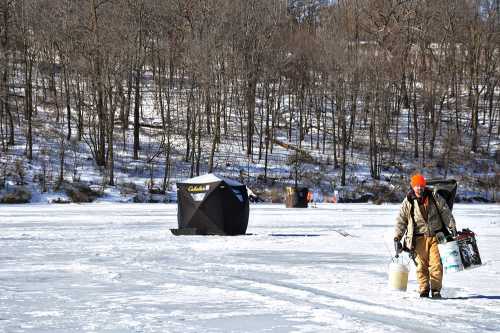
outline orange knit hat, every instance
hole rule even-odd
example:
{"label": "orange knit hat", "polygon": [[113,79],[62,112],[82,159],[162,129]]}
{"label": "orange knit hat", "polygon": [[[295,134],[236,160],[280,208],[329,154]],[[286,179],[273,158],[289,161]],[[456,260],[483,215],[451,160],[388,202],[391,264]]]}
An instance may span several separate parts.
{"label": "orange knit hat", "polygon": [[411,186],[414,187],[417,185],[424,187],[426,186],[426,181],[423,175],[419,174],[415,174],[411,179]]}

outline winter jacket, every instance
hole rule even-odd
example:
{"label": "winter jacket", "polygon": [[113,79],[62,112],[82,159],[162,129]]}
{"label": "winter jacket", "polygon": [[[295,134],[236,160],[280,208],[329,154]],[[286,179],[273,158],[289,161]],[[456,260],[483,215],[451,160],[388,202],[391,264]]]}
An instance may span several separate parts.
{"label": "winter jacket", "polygon": [[[413,191],[408,194],[403,201],[396,222],[394,236],[399,240],[401,240],[406,231],[406,236],[403,244],[410,250],[414,250],[414,236],[420,234],[428,236],[435,236],[436,232],[443,231],[443,222],[451,234],[456,234],[456,224],[453,216],[445,200],[438,194],[426,189],[423,196],[428,196],[427,211],[427,218],[426,220],[420,209],[418,201]],[[413,201],[414,211],[414,221],[412,221],[411,208]],[[438,207],[440,215],[438,213],[436,206]],[[430,196],[434,197],[433,201]],[[442,218],[441,222],[440,214]]]}

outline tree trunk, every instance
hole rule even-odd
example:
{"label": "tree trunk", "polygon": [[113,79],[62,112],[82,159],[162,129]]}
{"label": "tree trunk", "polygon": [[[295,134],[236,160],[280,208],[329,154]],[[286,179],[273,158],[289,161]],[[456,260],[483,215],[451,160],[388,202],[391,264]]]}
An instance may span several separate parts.
{"label": "tree trunk", "polygon": [[58,186],[59,186],[63,183],[64,179],[64,173],[65,153],[65,148],[66,150],[65,143],[65,139],[62,135],[59,139],[59,169],[58,182]]}
{"label": "tree trunk", "polygon": [[341,133],[341,141],[342,145],[341,158],[341,185],[344,186],[346,185],[346,174],[347,162],[346,158],[347,150],[347,125],[346,112],[344,107],[343,98],[339,96],[337,100],[337,105],[340,109],[339,117],[339,122]]}
{"label": "tree trunk", "polygon": [[194,141],[191,140],[192,136],[191,134],[192,132],[191,128],[195,126],[196,119],[192,115],[194,112],[194,101],[193,103],[194,97],[194,84],[192,84],[190,88],[189,93],[187,100],[186,117],[186,124],[185,135],[186,147],[185,162],[190,161],[191,151],[191,145],[192,141],[194,147]]}
{"label": "tree trunk", "polygon": [[[418,109],[417,102],[416,89],[414,85],[413,90],[413,120],[413,124],[414,144],[414,159],[418,159],[419,155],[419,151],[418,147],[419,143],[419,138],[418,117]],[[412,83],[415,85],[415,82]]]}
{"label": "tree trunk", "polygon": [[[108,140],[107,165],[107,169],[109,177],[108,184],[110,186],[115,186],[114,177],[114,136],[115,116],[115,112],[116,106],[113,99],[113,91],[112,86],[108,87],[109,111],[109,119],[107,129],[108,127]],[[111,84],[111,80],[108,80],[110,86]]]}
{"label": "tree trunk", "polygon": [[267,183],[268,161],[269,146],[270,138],[270,117],[271,111],[274,106],[274,84],[271,92],[270,84],[266,85],[266,89],[265,96],[266,103],[265,126],[265,140],[264,145],[265,143],[264,160],[264,183]]}
{"label": "tree trunk", "polygon": [[332,97],[331,102],[332,122],[332,141],[334,160],[334,168],[338,168],[337,146],[337,139],[335,114],[336,106],[334,102],[334,100]]}
{"label": "tree trunk", "polygon": [[369,127],[369,155],[370,169],[370,173],[372,178],[378,180],[380,179],[379,166],[378,153],[378,149],[376,129],[376,121],[372,115]]}
{"label": "tree trunk", "polygon": [[140,91],[141,81],[141,69],[137,67],[135,78],[135,90],[134,113],[134,122],[133,133],[134,137],[133,142],[133,160],[139,160],[140,140],[140,113],[141,95]]}
{"label": "tree trunk", "polygon": [[471,118],[472,140],[472,145],[471,149],[473,153],[478,151],[479,141],[479,135],[478,131],[479,125],[479,93],[477,88],[476,86],[476,90],[472,98],[473,99],[471,109],[472,115],[471,113]]}
{"label": "tree trunk", "polygon": [[220,120],[221,114],[220,105],[216,105],[215,116],[215,127],[213,131],[213,135],[211,147],[210,152],[208,170],[209,173],[212,173],[214,168],[214,158],[215,152],[219,143],[220,143]]}
{"label": "tree trunk", "polygon": [[245,93],[245,97],[247,113],[247,126],[246,149],[246,154],[252,161],[253,155],[253,139],[255,119],[254,120],[255,114],[255,106],[256,84],[256,79],[252,77],[247,80]]}
{"label": "tree trunk", "polygon": [[440,101],[439,111],[437,117],[436,117],[434,108],[432,108],[431,118],[431,122],[432,130],[430,144],[429,154],[429,158],[432,160],[434,156],[435,143],[437,135],[437,130],[439,125],[441,121],[441,116],[444,105],[444,102],[446,98],[446,94],[443,94]]}
{"label": "tree trunk", "polygon": [[106,162],[105,157],[106,146],[105,148],[106,130],[106,120],[104,108],[104,95],[100,60],[98,60],[97,67],[97,104],[98,126],[98,146],[96,164],[99,166],[105,166]]}
{"label": "tree trunk", "polygon": [[[3,99],[2,104],[2,113],[0,116],[0,121],[3,121],[3,117],[5,114],[8,118],[8,136],[7,145],[15,145],[14,127],[14,123],[12,113],[10,109],[9,100],[9,81],[8,83],[10,60],[10,53],[9,49],[10,31],[9,19],[10,15],[9,4],[10,3],[4,2],[2,8],[3,15],[2,16],[2,33],[1,40],[3,69],[2,74],[2,95]],[[4,143],[4,139],[2,134],[2,146]]]}
{"label": "tree trunk", "polygon": [[94,78],[96,85],[97,101],[96,106],[98,118],[98,125],[97,123],[98,131],[97,139],[96,164],[99,166],[105,166],[105,146],[106,124],[104,110],[103,99],[104,95],[102,77],[102,60],[101,47],[98,32],[98,19],[97,10],[99,5],[96,0],[92,0],[90,4],[91,5],[92,21],[92,32],[94,53],[93,57],[94,65]]}
{"label": "tree trunk", "polygon": [[33,108],[32,95],[32,61],[28,53],[28,47],[29,46],[25,45],[24,56],[24,66],[25,74],[24,72],[25,84],[25,115],[27,122],[27,157],[30,162],[33,158],[33,146],[32,123]]}
{"label": "tree trunk", "polygon": [[69,86],[69,82],[67,70],[67,65],[63,64],[64,85],[65,93],[66,99],[65,97],[67,116],[67,140],[69,141],[71,138],[72,133],[71,130],[71,107],[70,103],[71,103]]}
{"label": "tree trunk", "polygon": [[75,93],[77,117],[77,140],[80,141],[82,140],[83,130],[83,114],[82,105],[83,103],[81,94],[80,79],[80,75],[77,74],[76,79],[76,89]]}
{"label": "tree trunk", "polygon": [[200,176],[200,171],[201,151],[201,143],[202,125],[201,127],[202,121],[202,113],[200,109],[198,109],[198,123],[196,135],[197,136],[196,140],[197,140],[196,162],[196,176]]}
{"label": "tree trunk", "polygon": [[5,64],[5,67],[2,78],[3,98],[4,96],[3,103],[3,109],[8,119],[8,123],[9,133],[7,145],[15,145],[14,118],[11,109],[10,110],[9,99],[8,74],[8,60]]}

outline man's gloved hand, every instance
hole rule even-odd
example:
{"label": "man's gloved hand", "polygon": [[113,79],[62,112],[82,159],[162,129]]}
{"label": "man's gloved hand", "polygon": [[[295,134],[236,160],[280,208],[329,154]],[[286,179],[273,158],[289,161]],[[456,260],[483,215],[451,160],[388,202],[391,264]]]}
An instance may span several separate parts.
{"label": "man's gloved hand", "polygon": [[398,238],[394,238],[394,246],[396,254],[397,257],[403,250],[403,247],[401,243]]}

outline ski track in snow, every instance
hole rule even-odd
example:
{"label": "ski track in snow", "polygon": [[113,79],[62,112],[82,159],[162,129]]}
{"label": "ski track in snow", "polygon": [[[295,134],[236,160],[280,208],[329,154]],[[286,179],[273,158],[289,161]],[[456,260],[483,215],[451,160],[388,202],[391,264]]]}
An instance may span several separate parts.
{"label": "ski track in snow", "polygon": [[391,232],[399,206],[359,204],[320,205],[315,209],[286,209],[281,205],[252,205],[247,236],[232,237],[172,236],[168,229],[177,227],[175,205],[121,204],[91,204],[87,205],[44,205],[0,206],[0,332],[336,332],[437,332],[500,332],[500,262],[497,258],[500,247],[500,205],[455,205],[454,214],[459,228],[468,227],[478,233],[478,243],[484,265],[471,270],[445,275],[443,294],[446,300],[418,299],[414,268],[412,266],[407,293],[392,291],[387,287],[391,245],[383,241]]}

